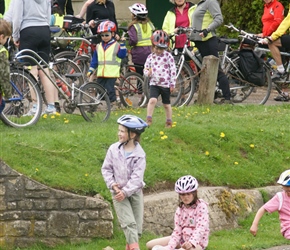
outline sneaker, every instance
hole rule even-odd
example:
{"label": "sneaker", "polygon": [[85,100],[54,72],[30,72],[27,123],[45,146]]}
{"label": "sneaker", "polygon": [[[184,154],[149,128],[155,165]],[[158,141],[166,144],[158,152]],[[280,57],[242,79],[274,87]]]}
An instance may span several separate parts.
{"label": "sneaker", "polygon": [[172,128],[172,121],[167,121],[165,125],[165,128]]}
{"label": "sneaker", "polygon": [[286,95],[280,94],[273,99],[276,101],[288,102],[290,98],[289,99],[289,95]]}
{"label": "sneaker", "polygon": [[49,105],[48,105],[43,114],[50,114],[48,115],[52,114],[56,114],[57,111],[56,110],[55,106]]}
{"label": "sneaker", "polygon": [[148,117],[146,121],[146,122],[148,126],[148,127],[152,125],[152,118]]}
{"label": "sneaker", "polygon": [[284,82],[286,79],[287,74],[286,72],[282,73],[281,73],[277,71],[275,71],[271,77],[272,81],[279,81]]}
{"label": "sneaker", "polygon": [[35,104],[33,104],[32,108],[23,116],[32,116],[36,114],[37,109],[37,105]]}

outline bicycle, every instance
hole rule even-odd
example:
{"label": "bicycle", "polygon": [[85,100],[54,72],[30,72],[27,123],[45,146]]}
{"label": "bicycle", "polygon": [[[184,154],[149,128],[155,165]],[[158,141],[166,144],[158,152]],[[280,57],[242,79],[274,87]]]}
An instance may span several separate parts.
{"label": "bicycle", "polygon": [[[263,61],[263,66],[266,73],[265,84],[262,86],[257,86],[245,80],[245,77],[239,69],[239,50],[232,50],[230,45],[237,44],[243,45],[244,39],[251,39],[256,44],[258,43],[257,39],[251,34],[244,31],[241,31],[231,25],[225,26],[240,32],[240,36],[244,38],[241,41],[237,39],[230,39],[220,38],[221,41],[225,43],[225,48],[221,56],[220,55],[221,68],[225,73],[229,80],[231,97],[232,102],[236,103],[261,104],[265,104],[271,92],[271,79],[270,70],[267,64]],[[181,53],[178,53],[179,58],[177,61],[178,73],[185,72],[188,78],[194,78],[196,74],[199,74],[202,68],[202,59],[198,56],[198,52],[190,51],[186,43]],[[187,105],[190,103],[199,83],[197,78],[195,88],[190,87],[184,90],[188,97],[180,106]],[[189,40],[189,36],[191,32],[200,32],[190,27],[186,28],[180,27],[178,31],[187,34],[187,43]],[[218,83],[217,84],[215,94],[215,98],[223,98],[222,92],[219,88]],[[190,67],[185,60],[185,55],[189,57],[192,61],[193,67]]]}
{"label": "bicycle", "polygon": [[[285,69],[286,76],[285,74],[284,80],[280,81],[281,80],[272,80],[272,84],[275,89],[279,94],[283,96],[283,89],[288,88],[290,84],[290,51],[280,51],[281,56],[283,56],[283,63],[286,70]],[[270,49],[260,47],[256,47],[255,50],[258,53],[271,53]],[[267,59],[267,63],[273,72],[275,69],[270,64],[268,60]]]}
{"label": "bicycle", "polygon": [[[222,56],[221,55],[222,61],[222,68],[225,72],[228,78],[230,83],[231,97],[232,101],[236,103],[240,103],[241,102],[251,104],[265,104],[267,101],[270,95],[272,87],[271,73],[271,69],[267,62],[263,60],[262,61],[265,72],[265,77],[263,86],[258,86],[247,81],[242,73],[239,68],[239,50],[245,47],[252,49],[257,48],[260,38],[254,35],[243,30],[240,30],[233,25],[234,24],[229,24],[224,26],[235,31],[239,32],[241,39],[239,49],[229,52],[229,45],[235,43],[230,39],[222,39],[222,41],[226,42],[226,48]],[[259,55],[263,58],[264,54]]]}
{"label": "bicycle", "polygon": [[[110,101],[105,89],[97,83],[93,82],[86,83],[79,87],[75,83],[76,79],[82,76],[82,73],[66,74],[65,77],[71,80],[71,83],[59,74],[54,68],[53,63],[46,63],[38,54],[31,50],[26,49],[16,53],[15,60],[19,62],[24,59],[28,59],[34,61],[58,90],[59,94],[65,99],[64,105],[69,109],[74,111],[77,107],[81,114],[86,121],[95,122],[104,122],[109,118],[111,109]],[[42,113],[42,99],[38,83],[30,73],[26,69],[18,67],[16,75],[24,80],[16,82],[11,81],[13,92],[12,98],[6,100],[7,104],[0,117],[5,124],[18,128],[36,124]],[[62,89],[64,88],[59,88],[54,79],[60,79],[65,86],[69,89],[70,95]],[[29,110],[32,108],[33,104],[36,105],[35,113],[31,115],[28,115]],[[44,67],[49,67],[50,74],[48,74],[44,71]]]}

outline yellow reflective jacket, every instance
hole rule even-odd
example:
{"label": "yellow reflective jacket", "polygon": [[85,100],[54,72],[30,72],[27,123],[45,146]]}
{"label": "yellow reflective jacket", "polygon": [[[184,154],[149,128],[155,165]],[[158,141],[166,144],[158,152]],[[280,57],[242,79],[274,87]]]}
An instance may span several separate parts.
{"label": "yellow reflective jacket", "polygon": [[142,26],[144,25],[140,23],[133,24],[136,30],[138,42],[137,42],[136,46],[151,46],[151,41],[150,39],[155,28],[153,24],[151,22],[147,22],[146,25],[145,32]]}
{"label": "yellow reflective jacket", "polygon": [[121,60],[117,55],[120,45],[115,41],[114,43],[110,44],[108,48],[105,51],[101,44],[98,44],[96,50],[97,50],[98,58],[98,63],[97,76],[99,77],[116,78],[120,76],[120,68]]}
{"label": "yellow reflective jacket", "polygon": [[279,38],[283,35],[284,35],[286,31],[290,28],[290,3],[289,6],[289,11],[287,15],[280,24],[276,31],[272,33],[271,37],[273,41],[277,40]]}

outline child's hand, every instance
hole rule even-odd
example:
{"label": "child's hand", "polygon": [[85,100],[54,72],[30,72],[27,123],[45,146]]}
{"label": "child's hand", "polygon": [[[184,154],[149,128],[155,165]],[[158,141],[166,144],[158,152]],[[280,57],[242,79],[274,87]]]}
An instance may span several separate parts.
{"label": "child's hand", "polygon": [[188,241],[186,242],[183,243],[185,244],[182,244],[181,248],[182,246],[182,249],[188,250],[193,249],[193,245]]}
{"label": "child's hand", "polygon": [[123,190],[122,192],[119,188],[119,190],[115,196],[115,199],[120,202],[121,201],[125,199],[125,194],[124,196]]}
{"label": "child's hand", "polygon": [[174,87],[170,87],[170,93],[172,93],[174,89]]}
{"label": "child's hand", "polygon": [[87,77],[90,77],[91,76],[93,72],[90,70],[87,72]]}
{"label": "child's hand", "polygon": [[255,225],[252,225],[250,229],[250,233],[254,236],[256,236],[258,229],[259,228]]}

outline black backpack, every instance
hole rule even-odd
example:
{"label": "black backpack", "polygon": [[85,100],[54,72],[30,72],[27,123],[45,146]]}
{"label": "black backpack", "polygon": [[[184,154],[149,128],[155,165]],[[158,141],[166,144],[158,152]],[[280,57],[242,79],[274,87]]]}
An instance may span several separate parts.
{"label": "black backpack", "polygon": [[239,53],[240,60],[239,63],[239,68],[245,78],[245,80],[258,86],[263,86],[265,83],[265,70],[263,66],[262,59],[259,58],[252,49],[241,49]]}

